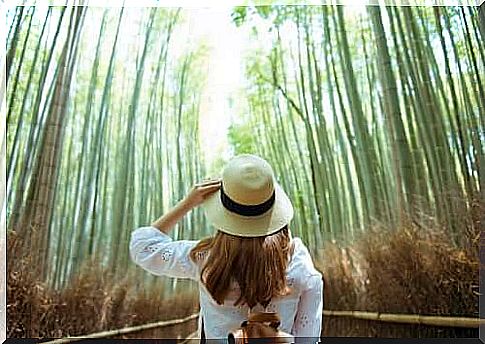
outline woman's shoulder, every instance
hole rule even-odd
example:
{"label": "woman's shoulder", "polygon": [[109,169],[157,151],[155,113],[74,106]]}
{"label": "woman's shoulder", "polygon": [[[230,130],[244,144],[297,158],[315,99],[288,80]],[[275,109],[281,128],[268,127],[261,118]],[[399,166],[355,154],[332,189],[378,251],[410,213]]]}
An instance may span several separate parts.
{"label": "woman's shoulder", "polygon": [[321,275],[319,271],[315,268],[312,257],[307,247],[304,243],[301,238],[297,237],[293,237],[292,240],[294,247],[293,254],[290,262],[288,266],[288,275],[290,275],[298,280],[305,280],[309,277],[315,275]]}
{"label": "woman's shoulder", "polygon": [[307,247],[301,238],[297,237],[292,237],[292,242],[294,246],[292,258],[292,262],[293,260],[297,261],[300,260],[311,259],[311,256]]}

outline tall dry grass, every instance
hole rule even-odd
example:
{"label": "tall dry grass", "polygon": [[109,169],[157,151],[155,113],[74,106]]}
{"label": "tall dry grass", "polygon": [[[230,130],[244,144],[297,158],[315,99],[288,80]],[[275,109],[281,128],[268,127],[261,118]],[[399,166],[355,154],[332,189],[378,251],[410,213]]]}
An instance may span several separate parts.
{"label": "tall dry grass", "polygon": [[[121,280],[116,282],[109,279],[109,273],[91,264],[85,266],[79,275],[70,282],[68,287],[59,291],[51,290],[37,281],[29,271],[29,265],[17,265],[17,269],[8,272],[7,291],[7,338],[58,338],[68,336],[76,336],[164,320],[179,318],[198,311],[198,296],[181,291],[175,297],[165,301],[161,298],[163,294],[161,288],[155,288],[148,293],[134,295],[132,280],[133,276],[129,275]],[[196,329],[196,322],[191,322],[182,330],[173,326],[166,328],[151,330],[151,333],[159,337],[176,338],[179,332],[183,332],[187,335]],[[145,337],[149,335],[145,332],[138,335]],[[137,333],[129,337],[138,337]]]}
{"label": "tall dry grass", "polygon": [[[326,310],[355,310],[386,313],[473,317],[478,317],[479,277],[479,243],[481,222],[485,209],[477,203],[472,207],[469,213],[457,218],[461,220],[460,227],[462,234],[458,241],[453,241],[452,237],[444,227],[438,225],[430,218],[423,215],[404,222],[400,228],[387,228],[375,226],[369,229],[351,245],[343,247],[327,242],[323,251],[323,259],[314,263],[324,275],[325,281],[324,301]],[[377,322],[329,317],[325,320],[324,335],[331,336],[430,337],[461,337],[478,336],[478,329],[473,330],[377,323]]]}

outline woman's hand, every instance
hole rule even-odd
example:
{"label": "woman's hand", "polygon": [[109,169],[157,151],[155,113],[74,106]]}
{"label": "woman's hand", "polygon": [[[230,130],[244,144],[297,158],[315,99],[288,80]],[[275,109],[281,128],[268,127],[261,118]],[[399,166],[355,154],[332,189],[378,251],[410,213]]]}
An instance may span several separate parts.
{"label": "woman's hand", "polygon": [[194,185],[194,186],[184,199],[184,203],[185,203],[191,208],[197,207],[206,200],[209,196],[221,188],[221,179],[217,180],[211,180],[202,182]]}
{"label": "woman's hand", "polygon": [[199,205],[210,195],[217,191],[221,186],[221,180],[211,180],[196,184],[187,195],[187,196],[165,214],[151,224],[154,227],[165,233],[168,233],[182,217],[186,214],[193,208]]}

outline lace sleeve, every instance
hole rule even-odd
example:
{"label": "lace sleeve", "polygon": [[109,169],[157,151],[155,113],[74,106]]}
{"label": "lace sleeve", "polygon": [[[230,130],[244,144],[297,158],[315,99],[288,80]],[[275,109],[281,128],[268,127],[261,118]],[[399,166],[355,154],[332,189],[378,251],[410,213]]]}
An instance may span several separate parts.
{"label": "lace sleeve", "polygon": [[129,247],[131,259],[138,265],[150,273],[157,275],[163,275],[176,278],[188,278],[198,280],[198,266],[189,258],[189,252],[197,243],[197,241],[181,240],[172,240],[172,238],[153,227],[142,227],[135,230],[131,233],[131,238]]}
{"label": "lace sleeve", "polygon": [[310,275],[305,287],[300,297],[298,308],[295,318],[292,333],[295,337],[295,341],[299,343],[313,343],[318,342],[321,334],[323,305],[323,283],[321,273]]}

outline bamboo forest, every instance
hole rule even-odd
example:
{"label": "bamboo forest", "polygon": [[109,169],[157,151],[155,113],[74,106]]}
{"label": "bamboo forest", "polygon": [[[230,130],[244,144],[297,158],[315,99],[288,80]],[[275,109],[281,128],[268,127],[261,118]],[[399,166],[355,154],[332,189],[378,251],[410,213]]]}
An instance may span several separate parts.
{"label": "bamboo forest", "polygon": [[[257,155],[270,162],[277,180],[291,199],[295,214],[289,226],[293,236],[301,238],[324,279],[324,310],[321,337],[437,338],[478,337],[480,236],[485,220],[485,6],[426,6],[274,5],[213,8],[64,6],[11,6],[6,11],[5,115],[6,196],[6,288],[7,338],[41,338],[45,340],[76,336],[99,338],[169,338],[181,343],[196,331],[199,306],[198,284],[191,280],[152,275],[133,263],[129,253],[130,234],[137,227],[147,226],[177,204],[198,181],[219,177],[227,161],[243,152]],[[169,233],[174,240],[200,240],[216,233],[200,208],[193,209]]]}

